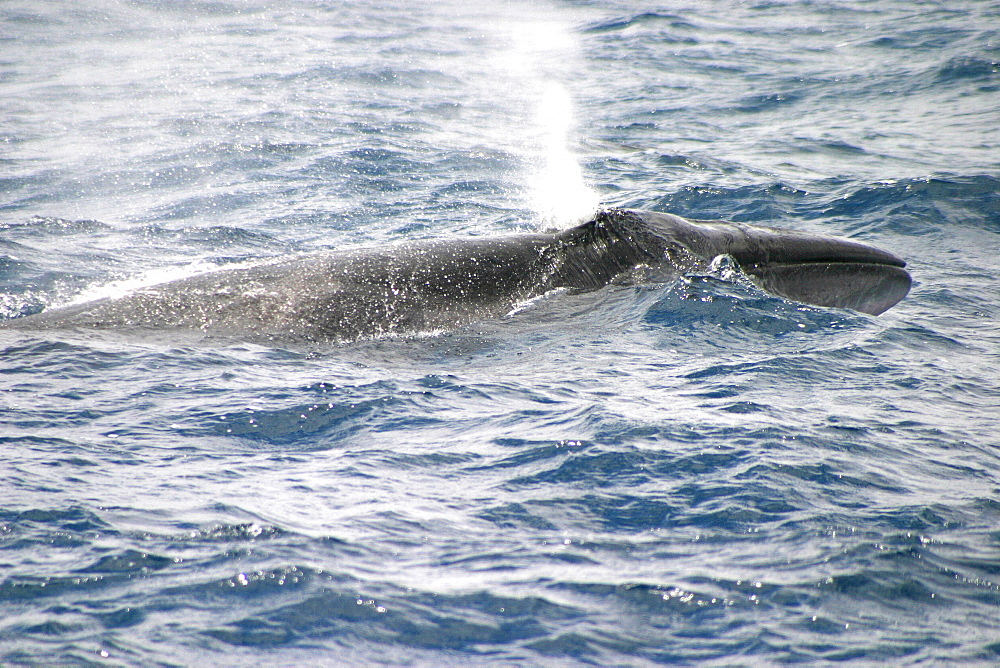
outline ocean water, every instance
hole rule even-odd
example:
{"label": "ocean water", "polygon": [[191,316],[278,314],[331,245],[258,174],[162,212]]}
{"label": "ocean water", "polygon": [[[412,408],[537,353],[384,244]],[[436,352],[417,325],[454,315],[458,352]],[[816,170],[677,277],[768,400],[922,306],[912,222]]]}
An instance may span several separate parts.
{"label": "ocean water", "polygon": [[786,1],[339,2],[10,0],[0,5],[0,316],[8,318],[248,260],[412,239],[495,234],[566,226],[602,206],[624,206],[836,234],[875,244],[907,258],[916,284],[908,298],[881,317],[796,304],[762,293],[733,272],[540,300],[500,320],[425,335],[305,349],[66,332],[0,333],[0,665],[582,665],[852,663],[995,665],[1000,659],[1000,6],[996,2]]}

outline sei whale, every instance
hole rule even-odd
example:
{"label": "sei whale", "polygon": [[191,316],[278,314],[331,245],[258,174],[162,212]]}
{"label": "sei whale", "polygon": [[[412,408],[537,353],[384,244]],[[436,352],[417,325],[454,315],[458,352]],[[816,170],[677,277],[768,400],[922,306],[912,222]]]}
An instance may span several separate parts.
{"label": "sei whale", "polygon": [[187,330],[213,336],[261,341],[347,341],[360,338],[441,330],[505,315],[524,302],[557,289],[592,291],[610,284],[671,280],[682,274],[707,272],[715,258],[728,255],[762,289],[790,300],[828,307],[841,307],[878,316],[907,295],[912,282],[904,261],[892,254],[855,241],[800,232],[720,221],[689,220],[671,214],[612,209],[600,212],[589,222],[560,232],[411,242],[374,249],[318,252],[270,263],[215,271],[141,289],[122,296],[57,308],[0,323],[2,329]]}

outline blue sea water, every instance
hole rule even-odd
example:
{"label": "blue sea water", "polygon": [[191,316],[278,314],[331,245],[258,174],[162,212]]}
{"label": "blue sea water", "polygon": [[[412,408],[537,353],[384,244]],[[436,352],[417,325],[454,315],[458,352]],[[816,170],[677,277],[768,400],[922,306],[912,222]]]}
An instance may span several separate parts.
{"label": "blue sea water", "polygon": [[76,333],[0,331],[0,663],[7,665],[577,665],[857,663],[996,664],[1000,652],[1000,5],[990,1],[956,3],[847,0],[432,2],[10,0],[0,5],[0,316],[8,318],[242,261],[411,239],[494,234],[566,226],[603,204],[788,227],[855,238],[905,256],[916,282],[909,297],[882,317],[799,305],[762,293],[733,272],[544,299],[502,319],[449,331],[306,350]]}

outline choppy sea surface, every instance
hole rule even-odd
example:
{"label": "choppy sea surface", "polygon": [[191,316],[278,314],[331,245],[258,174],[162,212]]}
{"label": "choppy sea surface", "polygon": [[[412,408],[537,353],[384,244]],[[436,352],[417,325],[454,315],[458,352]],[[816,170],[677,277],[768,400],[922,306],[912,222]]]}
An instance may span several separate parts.
{"label": "choppy sea surface", "polygon": [[909,297],[881,317],[797,304],[764,294],[736,276],[703,276],[542,300],[500,320],[420,336],[302,349],[63,332],[0,332],[0,665],[580,665],[849,663],[996,664],[1000,659],[1000,9],[996,2],[735,1],[643,2],[339,2],[10,0],[0,5],[0,316],[7,318],[243,261],[420,238],[498,234],[570,225],[599,206],[621,206],[787,227],[860,239],[905,256],[916,282]]}

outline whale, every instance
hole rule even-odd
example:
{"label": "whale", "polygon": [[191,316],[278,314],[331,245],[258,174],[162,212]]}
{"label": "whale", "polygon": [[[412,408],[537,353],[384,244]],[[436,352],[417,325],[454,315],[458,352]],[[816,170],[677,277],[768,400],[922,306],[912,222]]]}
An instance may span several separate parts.
{"label": "whale", "polygon": [[0,328],[26,330],[189,331],[207,336],[262,341],[344,342],[358,339],[443,331],[478,321],[501,318],[534,299],[557,291],[588,292],[614,284],[661,282],[712,271],[716,259],[729,257],[748,279],[767,292],[795,302],[879,315],[903,299],[912,287],[905,261],[893,254],[858,241],[791,230],[724,221],[687,219],[673,214],[608,208],[584,223],[560,231],[403,242],[383,247],[320,251],[252,265],[221,269],[135,290],[125,294],[57,308],[0,322]]}

